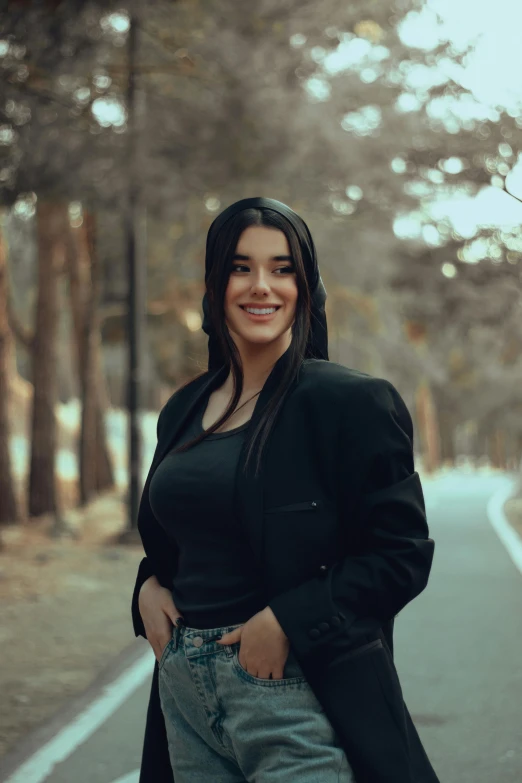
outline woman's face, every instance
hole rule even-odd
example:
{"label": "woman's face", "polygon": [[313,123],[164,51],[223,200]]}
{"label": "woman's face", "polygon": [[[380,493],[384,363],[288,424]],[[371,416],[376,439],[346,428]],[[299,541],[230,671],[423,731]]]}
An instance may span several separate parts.
{"label": "woman's face", "polygon": [[[238,242],[233,260],[224,303],[225,317],[228,328],[239,349],[242,343],[251,344],[266,344],[288,335],[295,317],[296,305],[298,294],[296,275],[287,238],[281,230],[263,226],[249,226],[242,234]],[[277,309],[268,315],[250,316],[245,309],[246,305],[263,309],[275,304]]]}

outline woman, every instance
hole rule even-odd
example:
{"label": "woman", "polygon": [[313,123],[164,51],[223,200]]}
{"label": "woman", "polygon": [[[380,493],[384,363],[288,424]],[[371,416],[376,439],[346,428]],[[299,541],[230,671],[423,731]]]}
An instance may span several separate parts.
{"label": "woman", "polygon": [[203,330],[209,335],[209,368],[172,395],[158,419],[158,444],[141,501],[138,526],[146,555],[138,571],[132,609],[135,633],[148,639],[156,655],[139,783],[244,783],[316,783],[438,783],[405,705],[393,661],[393,618],[427,583],[435,545],[429,537],[421,485],[414,468],[412,419],[392,383],[328,361],[325,291],[319,273],[314,244],[305,222],[287,206],[273,199],[252,198],[232,204],[211,225],[207,239]]}

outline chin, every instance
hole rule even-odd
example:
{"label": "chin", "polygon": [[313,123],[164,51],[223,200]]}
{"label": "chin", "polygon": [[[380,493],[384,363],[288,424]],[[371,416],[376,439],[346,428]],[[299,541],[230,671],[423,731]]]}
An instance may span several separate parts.
{"label": "chin", "polygon": [[255,336],[248,334],[239,334],[239,336],[244,343],[254,345],[263,345],[272,343],[280,338],[282,335],[278,334],[259,336],[261,335]]}
{"label": "chin", "polygon": [[259,345],[263,345],[272,343],[282,338],[286,331],[281,331],[279,330],[271,332],[266,331],[262,334],[255,330],[236,329],[229,327],[229,331],[232,337],[241,340],[244,344]]}

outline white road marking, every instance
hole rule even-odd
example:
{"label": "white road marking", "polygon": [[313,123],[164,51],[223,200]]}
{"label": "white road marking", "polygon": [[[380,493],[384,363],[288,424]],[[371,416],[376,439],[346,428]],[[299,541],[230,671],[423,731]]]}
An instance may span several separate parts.
{"label": "white road marking", "polygon": [[[58,763],[66,759],[77,747],[88,739],[152,673],[155,657],[151,647],[147,646],[145,653],[120,676],[102,689],[99,696],[67,726],[40,748],[28,759],[22,763],[4,783],[43,783]],[[119,783],[137,783],[136,771],[120,779]]]}
{"label": "white road marking", "polygon": [[503,510],[505,502],[513,495],[516,488],[516,480],[507,479],[504,485],[489,499],[487,506],[487,515],[491,524],[507,551],[515,565],[522,575],[522,540],[518,534],[509,523]]}

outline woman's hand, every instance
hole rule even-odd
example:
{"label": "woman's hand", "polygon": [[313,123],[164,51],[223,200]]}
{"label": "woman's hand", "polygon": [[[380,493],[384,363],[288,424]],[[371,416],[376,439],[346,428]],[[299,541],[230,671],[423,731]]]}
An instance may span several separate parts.
{"label": "woman's hand", "polygon": [[267,679],[283,679],[284,666],[288,657],[290,643],[270,607],[266,607],[262,611],[257,613],[243,625],[224,635],[216,643],[229,645],[241,641],[238,657],[240,665],[249,673],[255,677]]}
{"label": "woman's hand", "polygon": [[150,576],[143,584],[140,590],[138,598],[139,611],[142,618],[147,638],[153,649],[157,661],[159,661],[166,646],[171,639],[173,626],[176,620],[181,614],[177,609],[173,600],[171,592],[167,589],[162,587],[155,576]]}

